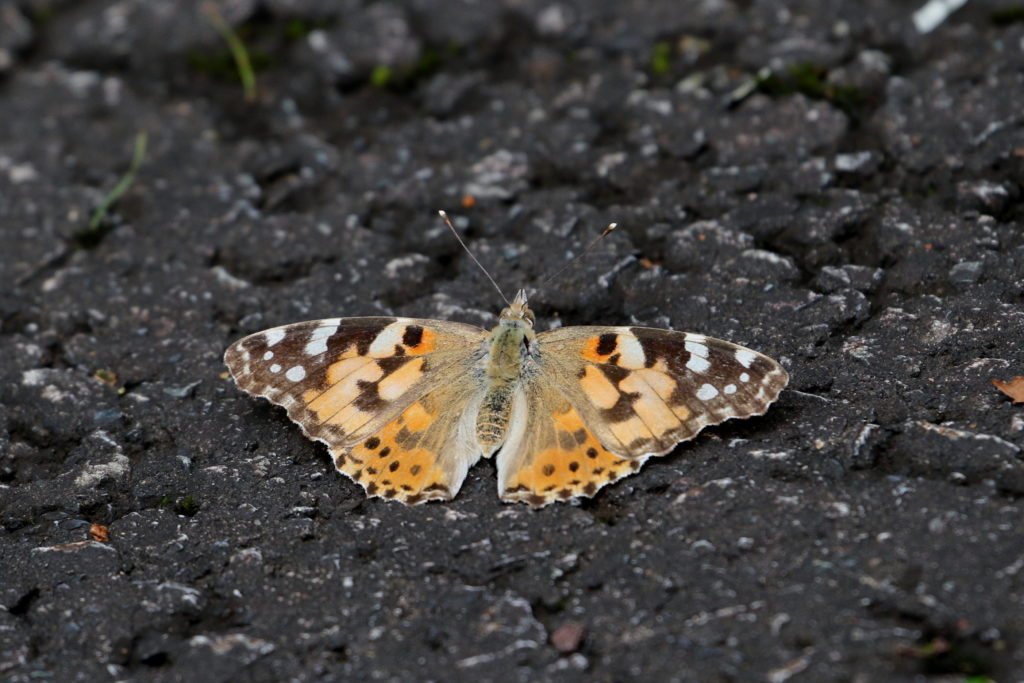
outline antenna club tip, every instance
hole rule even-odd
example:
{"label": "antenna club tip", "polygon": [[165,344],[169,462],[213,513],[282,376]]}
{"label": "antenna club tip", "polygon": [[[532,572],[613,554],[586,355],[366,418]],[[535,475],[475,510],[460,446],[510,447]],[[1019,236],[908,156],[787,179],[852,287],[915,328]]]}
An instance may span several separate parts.
{"label": "antenna club tip", "polygon": [[442,209],[440,209],[439,208],[438,213],[442,218],[446,218],[447,216],[446,212]]}

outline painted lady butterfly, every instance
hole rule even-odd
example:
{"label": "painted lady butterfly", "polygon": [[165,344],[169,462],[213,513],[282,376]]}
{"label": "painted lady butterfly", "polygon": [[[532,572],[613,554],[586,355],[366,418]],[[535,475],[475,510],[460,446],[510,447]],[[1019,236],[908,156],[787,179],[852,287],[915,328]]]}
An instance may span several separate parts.
{"label": "painted lady butterfly", "polygon": [[492,331],[448,321],[379,317],[323,319],[278,327],[245,337],[228,348],[224,360],[239,388],[283,407],[308,437],[326,443],[338,469],[362,486],[368,494],[412,504],[453,497],[478,458],[497,456],[498,491],[503,501],[522,501],[538,508],[554,501],[594,495],[601,487],[637,471],[649,457],[668,453],[680,442],[695,437],[704,426],[764,413],[788,383],[788,374],[776,361],[753,350],[702,335],[641,327],[568,327],[537,333],[524,291],[520,291]]}

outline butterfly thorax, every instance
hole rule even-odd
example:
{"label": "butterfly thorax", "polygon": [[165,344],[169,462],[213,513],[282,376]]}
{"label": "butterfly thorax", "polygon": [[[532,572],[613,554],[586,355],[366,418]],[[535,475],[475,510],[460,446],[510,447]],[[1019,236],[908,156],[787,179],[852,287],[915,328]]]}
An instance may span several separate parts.
{"label": "butterfly thorax", "polygon": [[535,347],[536,336],[533,330],[534,316],[527,306],[524,293],[520,292],[510,306],[502,311],[499,324],[493,330],[490,337],[486,371],[488,387],[477,416],[476,429],[477,441],[486,457],[492,455],[505,441],[513,405],[514,392],[527,367],[527,359]]}

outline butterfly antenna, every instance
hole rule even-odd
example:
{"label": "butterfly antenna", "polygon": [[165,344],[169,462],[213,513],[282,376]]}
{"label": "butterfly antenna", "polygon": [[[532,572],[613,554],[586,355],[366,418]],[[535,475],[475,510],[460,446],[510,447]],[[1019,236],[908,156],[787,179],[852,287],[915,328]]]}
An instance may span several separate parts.
{"label": "butterfly antenna", "polygon": [[512,305],[505,296],[498,285],[486,269],[475,256],[465,243],[453,225],[447,214],[444,210],[439,210],[438,213],[450,229],[459,243],[474,262],[481,270],[498,292],[501,297],[505,302],[508,307]]}
{"label": "butterfly antenna", "polygon": [[560,268],[551,275],[544,279],[533,291],[536,292],[560,276],[571,266],[581,259],[597,245],[602,240],[618,227],[616,223],[611,223],[604,229],[600,235],[596,238],[581,252],[576,256],[568,261]]}

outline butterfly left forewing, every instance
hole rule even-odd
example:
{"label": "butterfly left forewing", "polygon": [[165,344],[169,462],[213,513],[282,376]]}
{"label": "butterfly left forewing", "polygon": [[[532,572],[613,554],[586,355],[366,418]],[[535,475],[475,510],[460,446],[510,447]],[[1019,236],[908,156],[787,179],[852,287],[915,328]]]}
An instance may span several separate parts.
{"label": "butterfly left forewing", "polygon": [[476,456],[461,434],[460,422],[451,416],[461,414],[474,398],[473,391],[451,392],[455,380],[469,376],[487,333],[473,326],[441,321],[383,317],[328,319],[294,324],[253,334],[234,343],[225,353],[225,362],[240,389],[284,407],[307,436],[328,444],[338,469],[358,482],[372,495],[400,498],[412,502],[453,495]]}
{"label": "butterfly left forewing", "polygon": [[[525,432],[542,435],[524,440],[504,455],[503,498],[541,505],[560,498],[592,494],[596,488],[635,471],[648,457],[669,452],[677,443],[694,437],[702,428],[731,419],[763,414],[788,382],[788,374],[777,362],[755,351],[728,342],[694,334],[639,327],[569,327],[542,333],[537,340],[536,370],[525,389],[532,394]],[[558,476],[572,462],[578,463],[564,479]],[[571,446],[570,432],[581,438],[579,446]],[[592,467],[583,467],[593,460],[601,460]]]}

